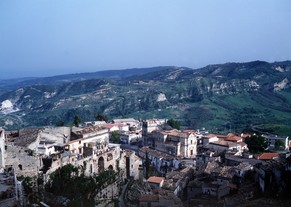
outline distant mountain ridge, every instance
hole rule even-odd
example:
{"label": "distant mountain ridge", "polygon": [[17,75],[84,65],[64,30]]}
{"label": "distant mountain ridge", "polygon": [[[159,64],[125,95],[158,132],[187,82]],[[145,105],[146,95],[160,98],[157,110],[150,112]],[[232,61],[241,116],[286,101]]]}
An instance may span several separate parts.
{"label": "distant mountain ridge", "polygon": [[73,81],[81,81],[85,80],[101,78],[110,79],[120,79],[136,75],[140,75],[148,73],[166,69],[167,68],[171,68],[171,66],[158,66],[160,67],[140,68],[127,69],[121,70],[123,69],[117,70],[107,70],[94,72],[80,73],[61,75],[46,77],[41,77],[35,78],[37,77],[18,78],[5,80],[0,80],[0,87],[3,88],[8,88],[8,89],[27,86],[30,85],[43,85],[60,84]]}
{"label": "distant mountain ridge", "polygon": [[50,125],[62,120],[67,124],[72,123],[74,115],[80,116],[83,121],[94,120],[94,114],[99,113],[105,114],[112,118],[117,117],[151,118],[155,117],[179,119],[184,127],[191,128],[206,127],[218,132],[225,131],[242,131],[248,129],[258,128],[282,134],[288,134],[291,130],[290,124],[291,116],[291,61],[269,63],[261,61],[254,61],[246,63],[230,63],[207,66],[203,68],[194,70],[186,67],[157,67],[149,69],[134,69],[119,71],[99,71],[95,75],[103,78],[96,78],[92,73],[84,75],[79,74],[60,77],[59,76],[42,80],[45,84],[28,85],[14,89],[0,95],[0,103],[6,102],[1,108],[0,125],[9,128],[24,126]]}

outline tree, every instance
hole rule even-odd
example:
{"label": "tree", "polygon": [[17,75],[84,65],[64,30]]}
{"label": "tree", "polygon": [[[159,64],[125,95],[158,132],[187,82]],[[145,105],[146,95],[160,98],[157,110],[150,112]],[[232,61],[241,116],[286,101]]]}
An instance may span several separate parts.
{"label": "tree", "polygon": [[33,192],[33,186],[34,188],[33,183],[33,179],[35,178],[31,177],[27,176],[28,177],[21,176],[17,178],[19,181],[24,181],[22,182],[23,186],[23,187],[26,193],[29,194]]}
{"label": "tree", "polygon": [[56,122],[56,126],[64,126],[65,124],[63,120],[59,120]]}
{"label": "tree", "polygon": [[95,116],[95,120],[98,121],[103,121],[108,122],[109,119],[108,118],[106,115],[103,115],[99,113],[98,112]]}
{"label": "tree", "polygon": [[111,139],[112,143],[114,143],[118,144],[120,140],[120,134],[116,131],[112,131],[111,134]]}
{"label": "tree", "polygon": [[173,119],[171,119],[167,121],[167,124],[173,128],[180,130],[180,125],[182,124],[178,121]]}
{"label": "tree", "polygon": [[148,153],[146,150],[145,159],[145,165],[146,175],[146,179],[150,178],[149,177],[150,163],[150,159],[148,157]]}
{"label": "tree", "polygon": [[81,166],[81,176],[84,176],[85,174],[85,173],[87,166],[87,162],[85,161],[83,161],[83,167],[81,164],[80,168]]}
{"label": "tree", "polygon": [[[83,162],[83,168],[79,168],[72,165],[73,164],[68,164],[62,167],[51,173],[49,181],[46,185],[46,190],[56,195],[63,196],[69,199],[70,203],[66,206],[78,207],[81,206],[92,207],[96,207],[96,198],[97,194],[101,194],[104,188],[108,187],[111,184],[116,182],[118,177],[118,172],[111,170],[105,170],[101,172],[97,175],[89,176],[84,176],[85,171],[87,164],[86,162]],[[81,174],[78,173],[81,171]]]}
{"label": "tree", "polygon": [[247,145],[250,152],[253,153],[258,153],[263,152],[265,151],[267,147],[267,143],[265,139],[262,135],[257,135],[255,134],[253,135],[245,141]]}
{"label": "tree", "polygon": [[120,164],[118,158],[116,161],[116,169],[118,173],[119,173],[121,169],[120,168]]}
{"label": "tree", "polygon": [[281,148],[284,148],[284,143],[280,140],[276,140],[275,143],[275,149],[277,150]]}
{"label": "tree", "polygon": [[81,120],[79,116],[75,115],[74,117],[74,121],[73,122],[76,127],[79,127],[79,125],[81,122]]}

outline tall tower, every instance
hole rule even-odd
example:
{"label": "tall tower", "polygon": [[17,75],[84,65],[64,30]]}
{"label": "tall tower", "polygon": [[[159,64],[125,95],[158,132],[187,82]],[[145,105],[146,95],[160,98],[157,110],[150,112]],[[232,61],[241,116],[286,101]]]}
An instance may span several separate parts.
{"label": "tall tower", "polygon": [[5,133],[4,129],[0,127],[0,169],[6,168],[5,167],[5,158],[4,156],[5,152]]}

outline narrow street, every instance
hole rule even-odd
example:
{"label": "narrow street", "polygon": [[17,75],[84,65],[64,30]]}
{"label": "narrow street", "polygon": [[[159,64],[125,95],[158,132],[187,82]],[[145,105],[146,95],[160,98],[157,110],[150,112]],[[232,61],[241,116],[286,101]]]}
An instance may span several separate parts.
{"label": "narrow street", "polygon": [[128,181],[123,187],[122,185],[122,191],[120,196],[119,197],[119,206],[122,207],[126,207],[127,206],[124,201],[124,198],[127,187],[129,183]]}

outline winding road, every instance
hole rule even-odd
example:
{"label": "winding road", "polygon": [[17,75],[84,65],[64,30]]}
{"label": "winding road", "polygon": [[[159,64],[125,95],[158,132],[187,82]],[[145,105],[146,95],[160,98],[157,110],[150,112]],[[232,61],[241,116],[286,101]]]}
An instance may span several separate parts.
{"label": "winding road", "polygon": [[127,187],[129,183],[128,181],[123,187],[122,185],[122,191],[120,196],[119,197],[119,206],[122,207],[126,207],[127,206],[124,201],[124,197],[127,189]]}

